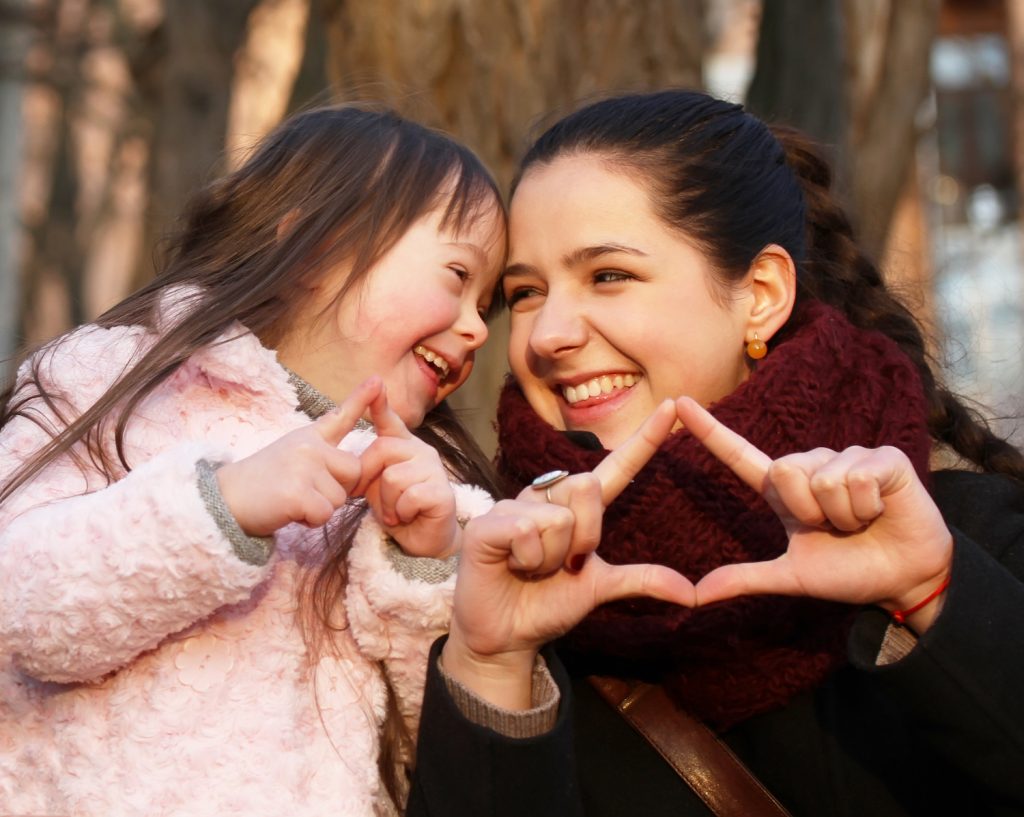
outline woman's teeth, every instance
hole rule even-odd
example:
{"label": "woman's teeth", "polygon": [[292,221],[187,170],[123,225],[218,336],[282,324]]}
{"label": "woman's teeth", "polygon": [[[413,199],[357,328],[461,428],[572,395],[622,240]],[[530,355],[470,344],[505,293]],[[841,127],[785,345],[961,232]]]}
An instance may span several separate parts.
{"label": "woman's teeth", "polygon": [[422,357],[441,372],[442,377],[447,376],[449,369],[449,365],[444,358],[436,354],[425,347],[419,345],[413,348],[414,353]]}
{"label": "woman's teeth", "polygon": [[563,396],[567,403],[572,404],[604,394],[609,394],[614,390],[631,387],[638,381],[639,377],[631,374],[624,375],[602,376],[575,386],[562,386]]}

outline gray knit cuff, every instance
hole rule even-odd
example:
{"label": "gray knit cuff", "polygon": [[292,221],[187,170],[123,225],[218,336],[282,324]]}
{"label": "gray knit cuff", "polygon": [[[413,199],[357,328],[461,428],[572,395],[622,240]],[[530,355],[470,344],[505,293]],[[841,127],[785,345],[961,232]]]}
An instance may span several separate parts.
{"label": "gray knit cuff", "polygon": [[445,582],[456,572],[459,562],[459,553],[445,559],[440,559],[410,556],[404,552],[398,542],[388,534],[385,547],[385,555],[391,565],[399,575],[410,581],[420,581],[429,584],[440,584]]}
{"label": "gray knit cuff", "polygon": [[875,662],[877,666],[884,666],[898,662],[907,655],[916,647],[918,639],[912,631],[905,627],[892,623],[887,628]]}
{"label": "gray knit cuff", "polygon": [[240,527],[224,500],[220,490],[215,471],[217,466],[201,458],[196,464],[198,489],[206,508],[222,533],[231,543],[235,553],[242,561],[255,566],[262,566],[266,564],[273,553],[275,545],[273,537],[256,537],[246,534]]}
{"label": "gray knit cuff", "polygon": [[552,730],[557,720],[560,700],[560,691],[542,657],[537,655],[532,675],[531,710],[510,710],[495,706],[478,696],[457,680],[447,674],[438,657],[438,669],[455,704],[466,718],[476,724],[493,730],[506,737],[521,739],[536,737]]}

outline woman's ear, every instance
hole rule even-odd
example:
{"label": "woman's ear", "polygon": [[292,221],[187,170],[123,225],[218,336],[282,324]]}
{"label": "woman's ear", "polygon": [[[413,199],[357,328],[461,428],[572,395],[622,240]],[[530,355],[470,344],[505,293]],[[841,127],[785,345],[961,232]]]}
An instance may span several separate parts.
{"label": "woman's ear", "polygon": [[795,265],[789,253],[779,245],[771,244],[761,250],[750,266],[749,279],[753,300],[747,326],[747,342],[753,340],[755,332],[759,339],[766,342],[786,323],[793,309],[796,293],[796,274]]}

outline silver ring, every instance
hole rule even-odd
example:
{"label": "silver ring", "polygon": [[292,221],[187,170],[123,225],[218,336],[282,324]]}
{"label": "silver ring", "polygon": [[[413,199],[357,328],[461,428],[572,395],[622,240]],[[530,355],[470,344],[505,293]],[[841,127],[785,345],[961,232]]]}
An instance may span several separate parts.
{"label": "silver ring", "polygon": [[569,471],[562,469],[547,472],[535,478],[531,483],[531,487],[535,490],[544,490],[545,500],[550,504],[552,500],[550,489],[556,483],[569,476]]}

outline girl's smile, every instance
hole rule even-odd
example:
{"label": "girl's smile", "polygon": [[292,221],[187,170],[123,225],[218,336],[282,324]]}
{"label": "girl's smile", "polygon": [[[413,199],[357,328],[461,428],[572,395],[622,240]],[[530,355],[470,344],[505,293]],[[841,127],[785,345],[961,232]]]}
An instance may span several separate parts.
{"label": "girl's smile", "polygon": [[310,309],[311,314],[324,316],[302,331],[296,330],[277,346],[280,360],[338,402],[367,377],[377,373],[384,381],[390,405],[409,427],[419,426],[427,412],[461,386],[470,375],[475,351],[485,342],[488,331],[482,316],[486,313],[499,272],[504,242],[503,219],[496,205],[478,214],[461,232],[442,224],[443,207],[418,220],[378,262],[356,289],[335,306],[332,301],[347,272],[343,267],[332,277]]}

